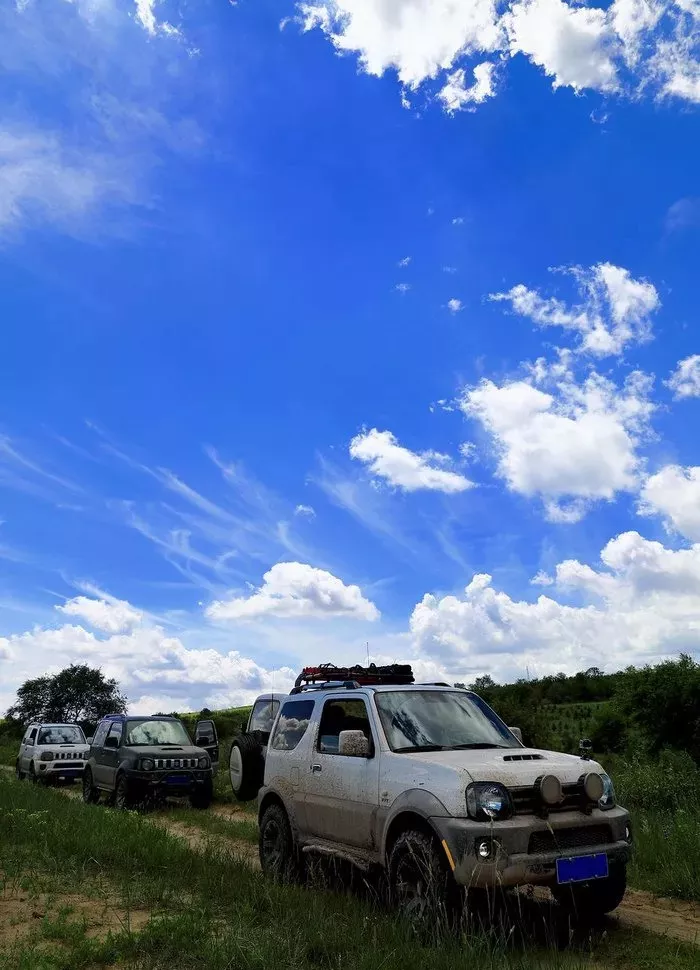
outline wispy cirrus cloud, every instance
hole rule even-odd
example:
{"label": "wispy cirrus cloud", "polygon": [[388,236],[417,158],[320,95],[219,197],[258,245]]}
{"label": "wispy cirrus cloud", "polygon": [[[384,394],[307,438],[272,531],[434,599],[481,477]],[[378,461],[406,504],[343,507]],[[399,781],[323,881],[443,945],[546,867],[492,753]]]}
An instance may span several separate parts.
{"label": "wispy cirrus cloud", "polygon": [[[123,213],[154,204],[149,179],[163,152],[198,150],[202,140],[200,128],[181,108],[175,95],[183,90],[183,72],[194,70],[178,30],[166,21],[157,20],[153,0],[139,0],[138,6],[124,0],[43,4],[30,1],[0,9],[0,73],[22,85],[25,95],[21,102],[7,103],[0,119],[0,233],[14,233],[44,225],[64,233],[84,237],[124,230]],[[61,124],[45,110],[48,94],[62,102]]]}

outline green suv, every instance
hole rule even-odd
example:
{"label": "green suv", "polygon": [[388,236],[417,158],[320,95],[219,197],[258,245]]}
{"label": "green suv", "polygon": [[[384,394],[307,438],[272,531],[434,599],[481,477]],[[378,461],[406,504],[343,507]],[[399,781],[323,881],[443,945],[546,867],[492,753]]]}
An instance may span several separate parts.
{"label": "green suv", "polygon": [[175,718],[163,716],[145,717],[141,716],[109,715],[100,722],[95,732],[83,774],[83,800],[87,803],[97,803],[103,793],[120,809],[128,809],[145,802],[161,800],[168,796],[189,798],[192,808],[209,808],[213,795],[213,776],[218,764],[218,740],[213,721],[198,722],[195,729],[195,740],[199,746],[193,744],[183,724]]}

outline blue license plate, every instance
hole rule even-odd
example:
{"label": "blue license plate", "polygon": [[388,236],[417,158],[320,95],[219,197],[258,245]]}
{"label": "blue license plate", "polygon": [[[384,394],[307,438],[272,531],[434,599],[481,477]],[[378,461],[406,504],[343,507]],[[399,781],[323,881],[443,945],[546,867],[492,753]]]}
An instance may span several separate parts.
{"label": "blue license plate", "polygon": [[556,863],[557,883],[565,884],[604,878],[608,876],[608,861],[607,854],[599,854],[558,859]]}
{"label": "blue license plate", "polygon": [[188,785],[190,781],[190,777],[186,775],[171,775],[166,778],[166,783],[170,785],[184,786]]}

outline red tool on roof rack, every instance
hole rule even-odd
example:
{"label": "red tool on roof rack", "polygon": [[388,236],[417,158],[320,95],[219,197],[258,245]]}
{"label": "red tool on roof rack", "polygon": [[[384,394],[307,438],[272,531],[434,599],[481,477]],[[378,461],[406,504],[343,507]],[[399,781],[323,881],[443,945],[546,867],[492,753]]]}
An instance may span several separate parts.
{"label": "red tool on roof rack", "polygon": [[407,664],[394,664],[382,666],[371,664],[366,668],[359,665],[348,667],[340,667],[329,663],[314,667],[305,667],[297,678],[295,684],[295,689],[305,686],[327,683],[344,683],[353,682],[359,686],[388,684],[395,685],[405,685],[414,683],[414,676],[411,666]]}

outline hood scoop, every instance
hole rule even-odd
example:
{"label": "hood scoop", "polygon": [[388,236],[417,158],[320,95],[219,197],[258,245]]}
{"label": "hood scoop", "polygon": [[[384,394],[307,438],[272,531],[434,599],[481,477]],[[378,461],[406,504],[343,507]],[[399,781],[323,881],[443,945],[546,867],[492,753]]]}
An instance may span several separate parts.
{"label": "hood scoop", "polygon": [[545,760],[544,756],[540,754],[517,754],[515,755],[508,755],[503,757],[504,762],[525,761],[530,761]]}

